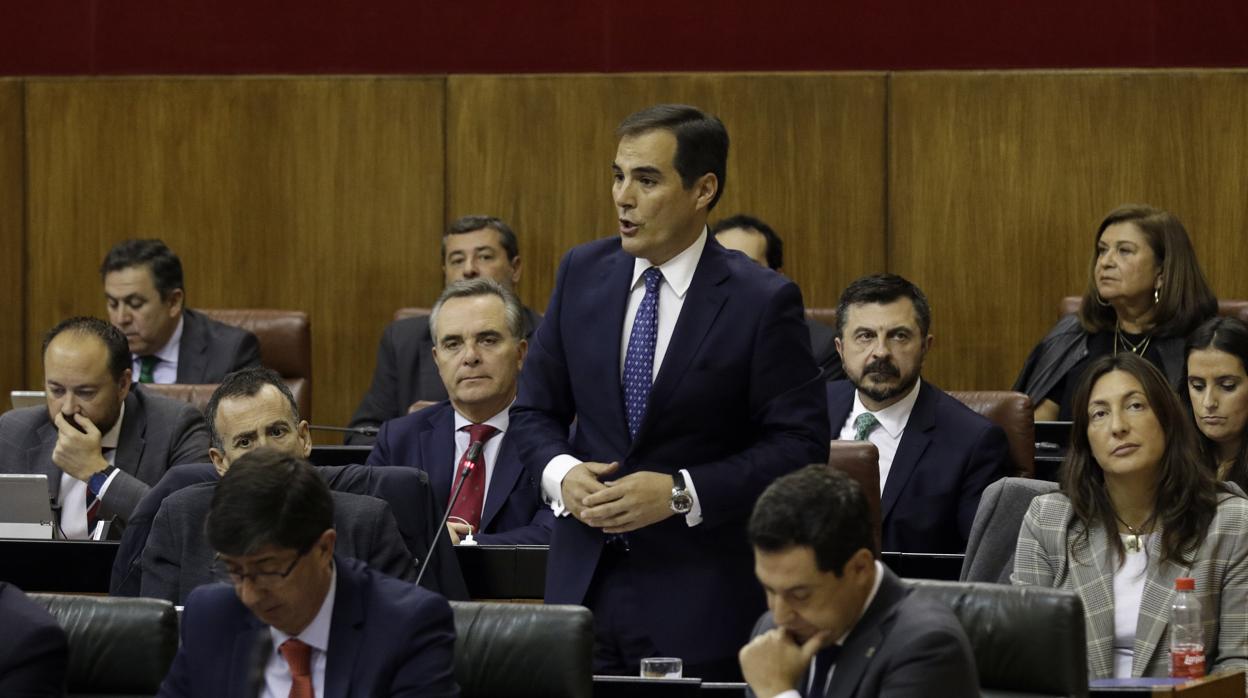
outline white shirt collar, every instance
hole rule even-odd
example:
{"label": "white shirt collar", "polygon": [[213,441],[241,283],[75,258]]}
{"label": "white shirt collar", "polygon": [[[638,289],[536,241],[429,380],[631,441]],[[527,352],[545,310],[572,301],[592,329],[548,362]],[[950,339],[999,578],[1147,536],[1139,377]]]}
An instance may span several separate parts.
{"label": "white shirt collar", "polygon": [[[919,379],[910,391],[899,401],[877,412],[871,412],[880,423],[880,427],[893,439],[898,439],[903,432],[918,396],[923,381]],[[855,389],[854,405],[851,414],[852,418],[871,411],[862,403],[860,393]]]}
{"label": "white shirt collar", "polygon": [[875,577],[872,588],[870,592],[858,614],[858,617],[850,628],[834,643],[842,646],[865,612],[872,604],[877,594],[881,584],[884,573],[884,569],[882,563],[878,560],[874,561],[875,569]]}
{"label": "white shirt collar", "polygon": [[[687,248],[663,264],[658,266],[664,279],[678,297],[683,299],[690,285],[708,238],[708,229],[704,226],[703,230],[695,241]],[[654,265],[649,261],[641,257],[635,258],[633,275],[630,289],[636,288],[642,277],[643,272]]]}
{"label": "white shirt collar", "polygon": [[[317,614],[305,629],[295,637],[316,650],[326,652],[328,647],[334,603],[336,594],[336,580],[337,576],[336,566],[331,569],[331,582],[325,597]],[[274,652],[278,652],[282,644],[291,637],[275,627],[270,626]]]}
{"label": "white shirt collar", "polygon": [[[496,428],[500,434],[505,433],[509,425],[509,412],[511,404],[514,404],[514,398],[512,403],[495,415],[484,422],[485,423]],[[461,414],[458,410],[454,410],[454,427],[457,432],[475,423],[470,420]]]}
{"label": "white shirt collar", "polygon": [[125,405],[123,400],[118,417],[112,428],[101,437],[101,448],[117,448],[122,423],[124,419]]}
{"label": "white shirt collar", "polygon": [[184,328],[185,315],[184,313],[178,317],[180,318],[174,332],[164,346],[153,355],[161,361],[177,365],[179,356],[180,344]]}

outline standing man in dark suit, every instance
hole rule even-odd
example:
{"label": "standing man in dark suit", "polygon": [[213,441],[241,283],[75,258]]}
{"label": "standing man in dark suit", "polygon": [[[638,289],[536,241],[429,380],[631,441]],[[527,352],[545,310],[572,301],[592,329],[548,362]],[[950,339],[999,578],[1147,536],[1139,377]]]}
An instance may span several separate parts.
{"label": "standing man in dark suit", "polygon": [[924,698],[935,695],[951,698],[976,698],[979,694],[974,656],[962,626],[949,608],[938,601],[915,594],[876,559],[866,500],[857,483],[844,473],[821,465],[813,465],[779,479],[759,498],[749,523],[749,539],[754,548],[756,574],[766,592],[769,610],[759,619],[749,643],[738,654],[751,698]]}
{"label": "standing man in dark suit", "polygon": [[450,399],[417,412],[383,423],[367,465],[402,465],[426,470],[437,495],[448,504],[470,452],[478,452],[476,466],[465,480],[447,525],[454,543],[470,532],[478,543],[497,545],[548,545],[553,514],[542,502],[537,481],[523,466],[509,432],[509,409],[516,397],[517,381],[527,347],[523,332],[523,307],[513,293],[488,278],[457,281],[446,288],[430,312],[430,330],[437,339],[432,352]]}
{"label": "standing man in dark suit", "polygon": [[547,314],[531,342],[511,420],[522,456],[556,513],[546,580],[546,602],[587,605],[595,613],[595,672],[636,674],[641,658],[658,654],[684,658],[686,674],[713,679],[740,676],[735,655],[764,601],[752,576],[744,524],[755,499],[773,479],[806,463],[827,461],[828,447],[826,408],[804,325],[800,291],[792,282],[722,248],[706,231],[706,217],[721,194],[729,139],[721,121],[692,107],[662,104],[633,114],[619,126],[613,192],[620,235],[575,247],[562,260]]}
{"label": "standing man in dark suit", "polygon": [[932,344],[930,307],[920,288],[898,275],[880,274],[857,279],[843,292],[838,307],[837,345],[849,380],[827,384],[831,434],[842,440],[868,440],[879,449],[883,549],[890,552],[961,553],[965,550],[979,499],[986,486],[1013,471],[1004,430],[920,377],[923,361]]}
{"label": "standing man in dark suit", "polygon": [[203,461],[208,451],[208,434],[201,414],[191,405],[131,389],[130,355],[125,338],[118,329],[96,318],[76,317],[63,321],[50,330],[43,342],[43,353],[47,406],[13,410],[0,416],[0,472],[47,474],[50,494],[60,504],[60,526],[67,538],[87,538],[96,524],[114,517],[124,524],[147,491],[172,466]]}
{"label": "standing man in dark suit", "polygon": [[182,265],[179,259],[162,241],[155,239],[130,239],[116,244],[107,254],[100,268],[110,322],[125,334],[132,354],[132,369],[137,383],[211,384],[220,382],[226,374],[239,369],[260,364],[259,342],[251,332],[215,321],[186,307]]}
{"label": "standing man in dark suit", "polygon": [[[448,602],[426,589],[381,575],[357,561],[335,555],[334,504],[327,486],[306,461],[266,450],[236,461],[217,486],[205,524],[207,538],[216,552],[218,574],[228,583],[200,587],[190,595],[181,622],[181,644],[159,696],[254,697],[260,688],[272,696],[458,696],[453,674],[454,623]],[[263,677],[253,684],[252,675]]]}
{"label": "standing man in dark suit", "polygon": [[[380,341],[372,384],[349,423],[352,428],[379,427],[382,422],[408,414],[417,402],[446,400],[448,395],[432,353],[434,342],[430,332],[428,315],[396,320],[387,326]],[[506,223],[496,217],[472,215],[459,218],[450,225],[442,239],[442,268],[446,285],[465,279],[484,278],[491,279],[514,293],[521,276],[521,262],[516,235]],[[526,307],[523,314],[523,337],[527,339],[541,321],[540,315]],[[375,437],[361,434],[349,434],[345,440],[348,445],[370,445]]]}
{"label": "standing man in dark suit", "polygon": [[0,625],[4,630],[0,635],[0,696],[15,698],[61,698],[65,695],[68,648],[66,633],[50,614],[28,598],[19,588],[0,581]]}
{"label": "standing man in dark suit", "polygon": [[[721,220],[710,226],[710,232],[726,249],[739,251],[757,263],[779,273],[783,273],[783,242],[776,232],[766,223],[759,219],[748,215],[739,214]],[[822,322],[807,317],[806,324],[810,334],[812,354],[826,381],[840,380],[846,377],[835,344],[836,331]]]}

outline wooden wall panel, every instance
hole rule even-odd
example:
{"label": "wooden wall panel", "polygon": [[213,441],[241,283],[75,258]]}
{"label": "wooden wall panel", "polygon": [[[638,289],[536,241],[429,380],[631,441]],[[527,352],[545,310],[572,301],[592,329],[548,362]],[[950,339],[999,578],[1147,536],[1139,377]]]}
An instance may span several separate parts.
{"label": "wooden wall panel", "polygon": [[1248,257],[1248,157],[1248,73],[1240,71],[1009,73],[898,73],[890,77],[889,267],[923,286],[932,301],[937,342],[924,373],[947,389],[1009,388],[1029,351],[1056,319],[1058,298],[1082,290],[1097,224],[1109,210],[1124,202],[1143,202],[1174,211],[1187,226],[1210,282],[1220,297],[1248,298],[1248,276],[1242,272]]}
{"label": "wooden wall panel", "polygon": [[0,296],[4,305],[4,312],[0,314],[0,413],[9,408],[9,391],[27,388],[23,367],[28,344],[24,330],[25,303],[23,298],[25,218],[24,203],[23,84],[15,80],[1,80],[0,85]]}
{"label": "wooden wall panel", "polygon": [[[156,78],[127,80],[31,80],[28,87],[30,252],[28,334],[34,337],[62,317],[79,313],[105,315],[97,270],[105,251],[119,239],[159,235],[182,257],[191,307],[273,307],[308,311],[313,321],[314,419],[327,424],[345,424],[370,379],[378,337],[395,308],[422,300],[438,283],[437,245],[443,221],[444,80],[440,78],[394,79],[361,78],[187,79]],[[42,371],[36,354],[27,358],[27,378],[38,380]]]}
{"label": "wooden wall panel", "polygon": [[617,227],[611,196],[611,165],[617,142],[614,129],[630,112],[659,102],[689,102],[718,115],[726,124],[732,141],[724,195],[712,215],[712,220],[745,210],[769,222],[786,241],[786,271],[802,286],[808,306],[833,305],[843,285],[856,276],[884,265],[884,141],[885,83],[882,74],[728,75],[452,76],[448,84],[447,216],[451,218],[468,213],[493,213],[512,223],[520,237],[525,268],[520,291],[525,303],[544,309],[560,257],[573,245],[613,233]]}

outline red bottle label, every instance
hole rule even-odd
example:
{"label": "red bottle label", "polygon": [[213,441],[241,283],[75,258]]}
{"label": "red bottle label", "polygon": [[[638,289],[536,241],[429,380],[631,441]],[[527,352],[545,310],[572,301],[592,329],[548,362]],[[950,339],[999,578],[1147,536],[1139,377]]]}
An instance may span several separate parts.
{"label": "red bottle label", "polygon": [[1203,647],[1186,647],[1171,649],[1172,668],[1171,673],[1172,678],[1200,678],[1205,676],[1205,655]]}

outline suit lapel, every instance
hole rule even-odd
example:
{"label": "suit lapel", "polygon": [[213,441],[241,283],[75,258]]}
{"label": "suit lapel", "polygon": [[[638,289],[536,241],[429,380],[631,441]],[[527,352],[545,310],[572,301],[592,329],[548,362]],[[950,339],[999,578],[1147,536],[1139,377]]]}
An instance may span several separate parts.
{"label": "suit lapel", "polygon": [[190,309],[183,311],[183,333],[179,344],[178,357],[177,382],[185,384],[204,384],[204,372],[207,363],[205,356],[209,344],[205,336],[207,328]]}
{"label": "suit lapel", "polygon": [[[1151,566],[1144,585],[1137,625],[1132,670],[1134,676],[1143,676],[1156,653],[1162,635],[1168,624],[1168,619],[1173,596],[1173,580],[1179,577],[1188,576],[1189,567],[1170,561],[1165,561]],[[1160,529],[1150,537],[1148,552],[1149,559],[1161,561],[1161,534]]]}
{"label": "suit lapel", "polygon": [[896,607],[905,596],[906,591],[898,579],[885,569],[875,598],[856,624],[843,645],[839,658],[836,663],[830,689],[826,698],[848,698],[854,695],[869,664],[884,639],[884,626],[896,611]]}
{"label": "suit lapel", "polygon": [[137,475],[145,445],[146,415],[140,404],[140,398],[134,388],[125,400],[125,413],[123,418],[114,461],[116,467],[132,475]]}
{"label": "suit lapel", "polygon": [[[591,383],[605,387],[605,409],[610,410],[609,418],[617,424],[620,433],[628,440],[628,432],[620,370],[622,363],[621,347],[624,318],[626,313],[635,258],[620,250],[604,261],[602,275],[604,282],[587,293],[592,296],[598,296],[597,300],[586,307],[603,310],[594,316],[601,322],[589,346],[594,347],[605,360],[586,361],[585,367],[591,371]],[[604,347],[597,342],[607,342]]]}
{"label": "suit lapel", "polygon": [[853,407],[854,391],[852,384],[846,381],[831,384],[827,387],[829,415],[829,423],[831,427],[831,439],[837,440]]}
{"label": "suit lapel", "polygon": [[27,450],[27,461],[32,467],[31,473],[44,474],[48,477],[49,496],[54,498],[58,497],[61,481],[61,470],[52,462],[52,456],[59,434],[55,424],[51,422],[47,422],[37,430],[39,444]]}
{"label": "suit lapel", "polygon": [[424,423],[418,435],[421,454],[421,462],[430,479],[430,484],[441,506],[446,506],[449,499],[456,469],[454,439],[454,411],[449,403],[445,403],[445,409],[440,409],[431,419]]}
{"label": "suit lapel", "polygon": [[363,643],[363,627],[365,620],[362,581],[353,570],[349,569],[342,558],[334,557],[337,570],[337,587],[331,621],[325,680],[325,695],[347,698],[350,694],[352,676],[358,652]]}
{"label": "suit lapel", "polygon": [[723,252],[713,241],[708,240],[691,281],[659,371],[652,386],[644,419],[634,446],[644,438],[649,425],[654,422],[659,411],[654,407],[666,404],[701,347],[728,296],[718,287],[730,274],[722,259]]}
{"label": "suit lapel", "polygon": [[1112,581],[1113,573],[1106,533],[1101,526],[1093,526],[1086,538],[1072,533],[1068,568],[1075,590],[1083,601],[1087,626],[1088,660],[1092,677],[1113,677],[1112,653],[1115,630]]}
{"label": "suit lapel", "polygon": [[882,520],[886,520],[897,501],[908,480],[915,470],[920,459],[931,441],[930,431],[935,428],[937,394],[926,382],[922,382],[919,393],[888,473],[881,496],[881,510]]}
{"label": "suit lapel", "polygon": [[513,490],[518,479],[524,469],[508,438],[505,433],[495,437],[503,439],[494,466],[484,504],[480,524],[480,531],[486,531],[494,518],[499,512]]}
{"label": "suit lapel", "polygon": [[[246,620],[234,636],[228,676],[231,683],[230,695],[244,696],[249,694],[254,666],[260,659],[254,655],[258,650],[255,643],[265,639],[271,647],[270,629],[249,612],[244,610]],[[267,653],[265,661],[267,665]]]}

